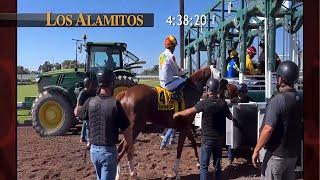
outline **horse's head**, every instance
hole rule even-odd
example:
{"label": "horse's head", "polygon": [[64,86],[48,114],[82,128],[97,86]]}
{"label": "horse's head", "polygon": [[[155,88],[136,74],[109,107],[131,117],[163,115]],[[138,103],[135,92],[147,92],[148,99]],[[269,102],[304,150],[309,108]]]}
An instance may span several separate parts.
{"label": "horse's head", "polygon": [[211,71],[210,67],[208,67],[199,70],[192,74],[190,78],[187,79],[187,84],[185,90],[186,91],[184,91],[188,101],[187,102],[187,106],[194,105],[200,98],[203,92],[203,88],[205,85],[207,81],[211,76]]}
{"label": "horse's head", "polygon": [[197,71],[191,75],[190,80],[196,87],[198,91],[202,91],[204,86],[205,86],[207,81],[211,76],[211,71],[210,67],[205,67],[207,68],[203,68]]}

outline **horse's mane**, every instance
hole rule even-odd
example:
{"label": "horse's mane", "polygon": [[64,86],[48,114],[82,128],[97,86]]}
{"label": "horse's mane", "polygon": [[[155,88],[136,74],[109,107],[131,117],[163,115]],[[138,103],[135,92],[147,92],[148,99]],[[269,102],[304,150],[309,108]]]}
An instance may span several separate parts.
{"label": "horse's mane", "polygon": [[126,94],[126,91],[122,91],[118,93],[116,97],[116,99],[120,101]]}
{"label": "horse's mane", "polygon": [[199,70],[192,74],[190,78],[188,79],[196,85],[198,85],[203,86],[211,76],[211,72],[210,67],[205,67],[207,68],[203,68]]}

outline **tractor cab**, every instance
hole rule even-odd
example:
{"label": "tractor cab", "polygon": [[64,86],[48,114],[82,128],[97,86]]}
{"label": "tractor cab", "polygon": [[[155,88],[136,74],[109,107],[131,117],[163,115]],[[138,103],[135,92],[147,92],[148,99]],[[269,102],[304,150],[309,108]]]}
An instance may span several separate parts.
{"label": "tractor cab", "polygon": [[86,72],[96,72],[106,67],[107,68],[111,70],[123,69],[124,64],[123,63],[123,53],[126,49],[127,45],[124,43],[113,42],[109,43],[99,43],[87,42],[86,45],[87,56],[86,59]]}
{"label": "tractor cab", "polygon": [[63,135],[67,133],[72,128],[76,126],[79,122],[74,116],[73,111],[75,107],[77,96],[84,87],[83,80],[86,76],[95,80],[98,71],[106,67],[107,68],[114,71],[116,78],[114,85],[114,98],[121,92],[138,83],[138,80],[135,76],[137,75],[132,70],[142,68],[141,64],[145,64],[145,61],[140,61],[140,59],[125,49],[127,48],[127,43],[111,42],[86,42],[86,36],[84,36],[84,40],[77,49],[82,50],[82,47],[85,47],[86,53],[85,69],[64,69],[40,74],[37,78],[37,82],[39,91],[39,95],[33,103],[31,112],[32,116],[33,125],[37,133],[42,136]]}

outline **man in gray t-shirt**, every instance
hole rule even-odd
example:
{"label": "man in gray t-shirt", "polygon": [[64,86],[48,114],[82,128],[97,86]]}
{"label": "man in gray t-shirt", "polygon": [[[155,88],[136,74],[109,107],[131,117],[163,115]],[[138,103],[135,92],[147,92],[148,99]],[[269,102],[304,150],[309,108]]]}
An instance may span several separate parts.
{"label": "man in gray t-shirt", "polygon": [[262,164],[261,173],[261,179],[287,180],[291,180],[295,179],[294,171],[299,152],[302,132],[302,97],[297,94],[294,88],[294,82],[298,79],[299,69],[297,65],[290,61],[285,61],[280,64],[277,70],[277,88],[279,93],[270,99],[267,105],[266,112],[263,122],[260,136],[258,140],[252,156],[252,161],[254,166],[257,167],[259,152],[263,146],[267,150]]}

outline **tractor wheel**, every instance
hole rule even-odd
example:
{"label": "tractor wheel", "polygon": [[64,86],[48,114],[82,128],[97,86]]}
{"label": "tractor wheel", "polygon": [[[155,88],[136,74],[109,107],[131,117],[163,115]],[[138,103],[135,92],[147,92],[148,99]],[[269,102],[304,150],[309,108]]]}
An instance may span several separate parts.
{"label": "tractor wheel", "polygon": [[136,85],[137,83],[132,77],[122,76],[118,76],[115,82],[115,88],[114,90],[113,97],[116,97],[120,92],[125,91],[130,87]]}
{"label": "tractor wheel", "polygon": [[66,98],[61,94],[57,92],[52,92],[44,91],[37,97],[33,104],[32,111],[32,116],[33,126],[38,134],[41,136],[54,136],[65,135],[69,130],[72,125],[74,118],[72,107]]}

